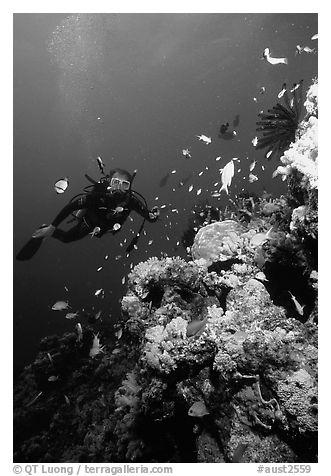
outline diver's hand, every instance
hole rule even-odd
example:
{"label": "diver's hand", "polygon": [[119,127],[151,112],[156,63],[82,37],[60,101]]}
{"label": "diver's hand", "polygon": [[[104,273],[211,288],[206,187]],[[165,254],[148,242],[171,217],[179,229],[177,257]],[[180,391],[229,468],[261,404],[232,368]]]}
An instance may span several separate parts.
{"label": "diver's hand", "polygon": [[158,207],[156,206],[154,206],[149,213],[149,215],[150,219],[155,220],[160,216],[160,211]]}
{"label": "diver's hand", "polygon": [[32,238],[45,238],[49,236],[54,232],[55,228],[55,226],[51,225],[43,225],[35,231],[32,236]]}

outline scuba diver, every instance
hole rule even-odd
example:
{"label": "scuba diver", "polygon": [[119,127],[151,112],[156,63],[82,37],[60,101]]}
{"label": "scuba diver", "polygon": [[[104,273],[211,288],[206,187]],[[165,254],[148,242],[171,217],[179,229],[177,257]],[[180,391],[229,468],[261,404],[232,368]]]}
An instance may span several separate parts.
{"label": "scuba diver", "polygon": [[[158,207],[153,207],[150,211],[145,200],[138,192],[132,190],[132,184],[136,171],[132,175],[125,170],[117,168],[112,170],[97,182],[85,174],[86,178],[94,184],[84,188],[85,192],[75,196],[60,212],[50,225],[43,225],[35,231],[32,237],[16,256],[17,260],[28,260],[37,252],[45,238],[50,236],[65,243],[80,240],[89,234],[93,237],[99,238],[108,232],[118,233],[131,211],[134,211],[143,217],[143,222],[137,234],[127,248],[127,254],[133,249],[143,228],[145,221],[155,222],[160,214]],[[59,224],[75,211],[74,219],[78,222],[67,231],[57,228]]]}

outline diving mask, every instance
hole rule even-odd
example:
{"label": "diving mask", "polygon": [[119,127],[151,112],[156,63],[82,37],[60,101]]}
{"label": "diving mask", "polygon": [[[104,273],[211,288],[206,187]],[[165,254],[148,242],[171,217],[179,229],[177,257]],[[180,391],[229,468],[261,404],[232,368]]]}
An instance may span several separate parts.
{"label": "diving mask", "polygon": [[122,180],[118,178],[111,178],[110,185],[111,186],[107,188],[112,192],[115,191],[127,192],[126,191],[130,190],[131,183],[130,182],[126,180]]}

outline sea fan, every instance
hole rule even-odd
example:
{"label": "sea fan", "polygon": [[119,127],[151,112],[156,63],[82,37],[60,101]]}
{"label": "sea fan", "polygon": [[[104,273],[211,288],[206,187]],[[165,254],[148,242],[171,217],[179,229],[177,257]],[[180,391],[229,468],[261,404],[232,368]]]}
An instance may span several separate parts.
{"label": "sea fan", "polygon": [[303,102],[302,97],[302,85],[303,79],[298,85],[294,85],[291,91],[292,97],[290,98],[285,83],[283,86],[284,93],[283,95],[285,106],[278,102],[272,109],[268,109],[268,113],[259,113],[260,120],[255,123],[259,126],[256,131],[264,131],[263,136],[258,139],[256,150],[268,148],[265,155],[269,160],[276,155],[282,155],[283,153],[295,139],[295,136],[300,120]]}

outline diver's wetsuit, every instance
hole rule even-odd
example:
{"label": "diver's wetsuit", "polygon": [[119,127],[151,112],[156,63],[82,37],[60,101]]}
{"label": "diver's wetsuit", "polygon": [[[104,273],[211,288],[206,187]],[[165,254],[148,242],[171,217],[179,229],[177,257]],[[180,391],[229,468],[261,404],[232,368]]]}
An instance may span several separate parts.
{"label": "diver's wetsuit", "polygon": [[[99,227],[100,231],[95,237],[100,237],[104,234],[109,231],[113,234],[121,230],[113,230],[114,223],[122,224],[124,223],[131,211],[134,211],[150,222],[156,221],[158,217],[152,218],[149,215],[149,210],[130,192],[125,196],[117,194],[94,194],[86,195],[70,203],[61,210],[51,224],[57,228],[53,232],[52,237],[66,243],[78,240],[83,238],[93,231],[95,227]],[[56,227],[73,212],[78,210],[84,210],[84,215],[78,219],[78,223],[73,227],[66,231]],[[114,210],[118,207],[122,207],[123,211],[117,212]]]}

